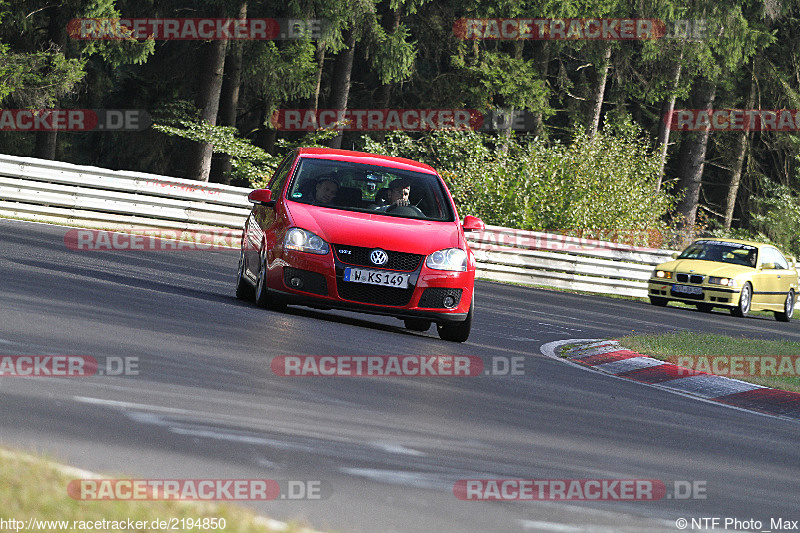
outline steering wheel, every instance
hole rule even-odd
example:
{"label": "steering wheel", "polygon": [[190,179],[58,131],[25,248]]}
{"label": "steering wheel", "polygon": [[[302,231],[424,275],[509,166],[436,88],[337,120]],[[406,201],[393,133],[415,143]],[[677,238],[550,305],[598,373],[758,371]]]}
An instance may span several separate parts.
{"label": "steering wheel", "polygon": [[411,205],[401,205],[393,204],[386,209],[386,212],[400,215],[413,216],[425,216],[421,210],[415,206]]}

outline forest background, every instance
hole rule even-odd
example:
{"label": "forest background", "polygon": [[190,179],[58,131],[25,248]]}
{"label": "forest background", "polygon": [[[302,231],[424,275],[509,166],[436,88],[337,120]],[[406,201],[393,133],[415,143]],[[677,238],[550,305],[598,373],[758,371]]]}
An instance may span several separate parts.
{"label": "forest background", "polygon": [[[800,138],[796,127],[778,131],[734,130],[674,131],[663,118],[680,109],[800,110],[800,1],[664,1],[576,0],[291,0],[287,2],[227,0],[0,0],[0,109],[134,109],[147,111],[154,124],[140,131],[36,132],[0,131],[0,152],[251,187],[262,186],[281,158],[296,146],[332,146],[408,157],[429,163],[443,174],[462,214],[475,214],[491,224],[675,247],[698,235],[737,236],[773,242],[792,255],[800,255]],[[67,30],[73,18],[265,18],[323,22],[320,31],[295,31],[290,40],[79,40]],[[470,109],[489,116],[525,115],[525,129],[515,128],[511,121],[494,121],[479,131],[279,131],[270,119],[277,110]],[[652,19],[663,21],[668,34],[658,39],[503,39],[487,23],[480,38],[465,38],[463,20],[498,19]]]}

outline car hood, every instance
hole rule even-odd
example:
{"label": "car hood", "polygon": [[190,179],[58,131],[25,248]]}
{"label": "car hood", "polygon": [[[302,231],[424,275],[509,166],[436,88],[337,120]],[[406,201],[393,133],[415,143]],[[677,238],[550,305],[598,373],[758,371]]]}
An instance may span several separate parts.
{"label": "car hood", "polygon": [[673,271],[683,273],[689,273],[709,276],[734,277],[740,274],[751,273],[755,271],[753,268],[744,266],[711,261],[682,259],[684,260],[675,260],[659,265],[657,269]]}
{"label": "car hood", "polygon": [[313,206],[294,202],[287,205],[291,225],[299,227],[313,232],[332,244],[344,244],[372,248],[379,248],[425,255],[437,250],[450,247],[466,248],[460,229],[460,224],[453,222],[442,222],[411,219],[368,213],[347,211],[319,206]]}

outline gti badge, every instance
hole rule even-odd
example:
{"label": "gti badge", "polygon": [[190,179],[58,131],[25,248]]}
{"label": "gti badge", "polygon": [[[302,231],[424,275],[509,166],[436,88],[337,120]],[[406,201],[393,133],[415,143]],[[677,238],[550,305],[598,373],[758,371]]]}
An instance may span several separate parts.
{"label": "gti badge", "polygon": [[388,260],[388,256],[386,252],[381,249],[373,249],[370,254],[370,259],[372,263],[379,266],[386,264]]}

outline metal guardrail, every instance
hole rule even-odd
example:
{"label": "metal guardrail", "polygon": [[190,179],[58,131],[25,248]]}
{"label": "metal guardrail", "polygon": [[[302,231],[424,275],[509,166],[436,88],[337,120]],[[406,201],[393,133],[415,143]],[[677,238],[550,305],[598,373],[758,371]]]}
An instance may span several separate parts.
{"label": "metal guardrail", "polygon": [[[79,226],[120,230],[140,228],[202,230],[211,227],[240,229],[250,209],[246,196],[250,189],[135,172],[117,171],[39,159],[0,155],[0,216],[21,218]],[[485,279],[598,293],[646,297],[646,281],[654,265],[669,260],[673,251],[491,226],[484,231],[467,233],[467,237],[478,261],[478,276]]]}
{"label": "metal guardrail", "polygon": [[209,226],[240,229],[251,207],[246,198],[248,189],[142,173],[110,170],[39,159],[0,155],[0,215],[67,224],[115,229],[143,227],[174,229],[198,229]]}
{"label": "metal guardrail", "polygon": [[535,285],[596,293],[643,297],[647,296],[646,283],[655,265],[672,259],[673,250],[656,249],[547,233],[492,226],[487,226],[484,232],[467,233],[467,238],[478,262],[478,276],[490,280]]}

